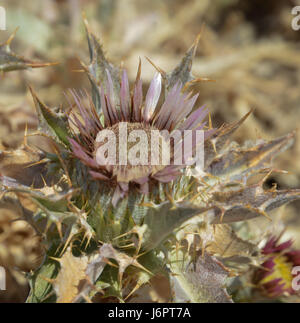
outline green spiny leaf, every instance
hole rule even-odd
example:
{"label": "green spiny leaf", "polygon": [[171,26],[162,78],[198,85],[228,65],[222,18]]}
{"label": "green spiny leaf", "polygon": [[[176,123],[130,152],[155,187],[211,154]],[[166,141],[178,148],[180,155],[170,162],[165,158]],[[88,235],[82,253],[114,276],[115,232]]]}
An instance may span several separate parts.
{"label": "green spiny leaf", "polygon": [[30,89],[35,105],[39,121],[39,130],[54,138],[57,142],[57,138],[61,142],[67,146],[69,146],[69,142],[68,137],[72,137],[71,132],[66,119],[64,115],[60,115],[51,110],[43,103],[41,101],[30,86]]}
{"label": "green spiny leaf", "polygon": [[186,221],[196,215],[206,210],[205,208],[197,207],[189,203],[183,202],[177,204],[173,204],[169,202],[165,202],[161,204],[153,207],[149,209],[148,213],[144,220],[144,224],[147,228],[143,236],[143,241],[142,248],[146,250],[150,250],[155,248],[161,243],[172,233],[177,229]]}
{"label": "green spiny leaf", "polygon": [[31,288],[31,290],[27,300],[28,303],[38,303],[49,302],[53,301],[53,296],[56,296],[52,292],[52,287],[51,280],[55,278],[58,272],[58,265],[54,260],[48,259],[41,268],[37,270],[29,280]]}

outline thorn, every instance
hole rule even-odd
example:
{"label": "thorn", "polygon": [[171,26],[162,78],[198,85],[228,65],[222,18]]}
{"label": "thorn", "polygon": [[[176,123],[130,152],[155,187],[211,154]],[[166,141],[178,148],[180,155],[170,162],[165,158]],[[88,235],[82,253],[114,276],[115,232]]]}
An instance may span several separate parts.
{"label": "thorn", "polygon": [[260,213],[264,216],[270,221],[272,222],[273,221],[271,217],[264,211],[260,211]]}
{"label": "thorn", "polygon": [[133,227],[133,229],[129,231],[114,238],[112,239],[115,240],[116,240],[127,235],[134,233],[136,233],[136,231],[134,229]]}
{"label": "thorn", "polygon": [[211,117],[211,113],[209,111],[209,129],[213,129],[212,121]]}
{"label": "thorn", "polygon": [[148,202],[144,203],[140,203],[139,206],[146,207],[148,207],[155,208],[155,204],[152,202]]}
{"label": "thorn", "polygon": [[198,77],[200,78],[196,78],[190,81],[185,84],[182,90],[182,92],[184,92],[191,86],[201,82],[216,82],[216,80],[214,80],[204,77]]}
{"label": "thorn", "polygon": [[23,143],[25,147],[28,147],[27,136],[28,126],[27,121],[25,125],[24,136],[24,142]]}
{"label": "thorn", "polygon": [[65,172],[65,176],[66,175],[69,187],[70,188],[72,188],[72,182],[70,177],[69,174],[67,167],[58,149],[55,143],[53,142],[52,141],[51,145],[55,152]]}
{"label": "thorn", "polygon": [[19,28],[19,26],[17,27],[16,28],[4,44],[1,45],[5,45],[10,46],[10,45],[16,34]]}
{"label": "thorn", "polygon": [[166,74],[166,72],[160,68],[151,61],[151,59],[146,56],[145,57],[152,66],[165,78]]}
{"label": "thorn", "polygon": [[45,63],[29,63],[25,64],[26,66],[34,68],[46,67],[58,65],[61,63],[57,62],[47,62]]}
{"label": "thorn", "polygon": [[83,238],[83,242],[86,238],[87,240],[87,241],[84,248],[85,248],[85,251],[90,243],[92,236],[91,234],[90,234],[86,231]]}
{"label": "thorn", "polygon": [[48,162],[48,159],[45,158],[41,160],[30,164],[26,166],[23,167],[26,168],[27,168],[35,166],[41,164]]}
{"label": "thorn", "polygon": [[144,284],[138,282],[132,290],[124,299],[125,301],[134,293]]}
{"label": "thorn", "polygon": [[56,279],[51,279],[47,277],[41,276],[42,279],[51,284],[55,283]]}
{"label": "thorn", "polygon": [[47,188],[47,184],[44,178],[43,174],[40,174],[45,188],[46,186]]}
{"label": "thorn", "polygon": [[272,218],[263,210],[257,209],[259,208],[254,208],[250,205],[246,205],[247,208],[251,210],[253,210],[258,213],[262,215],[268,219],[269,221],[273,222]]}
{"label": "thorn", "polygon": [[33,96],[34,102],[35,104],[37,100],[38,100],[37,95],[33,88],[32,89],[31,85],[28,85],[28,87],[30,91],[32,98]]}
{"label": "thorn", "polygon": [[49,259],[51,259],[60,263],[61,262],[61,258],[57,258],[52,256],[49,256]]}
{"label": "thorn", "polygon": [[127,245],[122,245],[122,249],[126,249],[134,247],[136,245],[133,243],[131,243]]}
{"label": "thorn", "polygon": [[59,234],[61,240],[63,240],[62,231],[62,225],[60,221],[59,221],[55,223],[57,228],[57,230]]}
{"label": "thorn", "polygon": [[78,73],[83,73],[87,71],[84,69],[77,69],[79,70],[73,69],[75,70],[71,70],[71,72]]}
{"label": "thorn", "polygon": [[139,56],[139,63],[136,77],[135,84],[138,84],[136,83],[140,80],[141,74],[141,59]]}
{"label": "thorn", "polygon": [[260,180],[258,184],[261,186],[262,186],[271,174],[272,174],[273,170],[272,168],[271,170],[269,170],[267,174]]}
{"label": "thorn", "polygon": [[117,265],[113,263],[108,259],[107,258],[103,258],[103,262],[104,262],[109,265],[113,267],[118,268],[118,265]]}
{"label": "thorn", "polygon": [[196,53],[200,38],[201,38],[201,31],[196,37],[195,41],[193,43],[188,50],[186,55],[190,55],[191,51],[192,53],[192,60],[195,57]]}
{"label": "thorn", "polygon": [[216,145],[215,140],[210,140],[211,143],[214,151],[217,156],[218,154],[216,149]]}
{"label": "thorn", "polygon": [[176,203],[172,195],[168,192],[166,188],[165,187],[164,192],[167,198],[173,206],[174,207],[176,208],[176,206],[177,208]]}
{"label": "thorn", "polygon": [[83,22],[88,33],[89,31],[90,33],[90,29],[89,25],[85,11],[83,11],[82,14]]}
{"label": "thorn", "polygon": [[225,214],[225,210],[223,209],[220,211],[222,212],[220,218],[220,223],[224,222],[223,221],[224,216]]}
{"label": "thorn", "polygon": [[69,244],[74,236],[75,235],[70,233],[66,242],[65,243],[63,248],[60,254],[61,257],[67,248]]}
{"label": "thorn", "polygon": [[48,219],[46,225],[45,230],[45,234],[44,232],[45,236],[48,230],[49,230],[51,225],[52,225],[52,223],[50,219]]}

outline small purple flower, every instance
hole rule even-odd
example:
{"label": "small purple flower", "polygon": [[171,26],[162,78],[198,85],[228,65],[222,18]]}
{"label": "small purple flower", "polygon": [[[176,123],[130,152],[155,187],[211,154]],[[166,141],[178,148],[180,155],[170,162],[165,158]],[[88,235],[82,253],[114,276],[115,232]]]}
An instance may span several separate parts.
{"label": "small purple flower", "polygon": [[300,265],[300,250],[291,249],[293,242],[289,240],[279,244],[279,238],[271,237],[267,242],[262,250],[262,254],[266,256],[266,259],[259,270],[256,271],[254,277],[254,282],[264,295],[271,298],[275,298],[295,294],[296,291],[293,289],[292,282],[295,276],[292,273],[293,268]]}
{"label": "small purple flower", "polygon": [[[150,85],[144,101],[141,80],[138,76],[131,93],[129,87],[129,83],[126,71],[122,74],[119,98],[120,105],[116,102],[112,79],[110,74],[107,70],[107,78],[106,91],[100,86],[99,92],[103,116],[99,117],[92,102],[87,107],[77,94],[72,92],[74,99],[79,111],[79,119],[74,112],[70,116],[70,121],[74,124],[78,131],[70,141],[74,156],[90,169],[89,173],[97,181],[108,181],[115,189],[112,202],[115,206],[119,199],[125,196],[128,191],[130,183],[138,187],[141,193],[146,194],[149,190],[149,183],[166,183],[172,181],[180,174],[180,170],[184,167],[184,161],[181,166],[177,164],[161,165],[124,165],[118,162],[116,165],[106,164],[97,153],[102,144],[99,144],[97,135],[103,130],[110,130],[118,137],[120,124],[127,126],[128,132],[135,130],[144,130],[149,138],[150,130],[166,130],[170,133],[175,130],[183,131],[188,130],[194,131],[203,129],[205,125],[203,121],[208,112],[206,108],[202,107],[192,112],[194,106],[198,96],[185,93],[182,93],[182,85],[179,80],[169,92],[161,106],[158,106],[162,85],[162,77],[157,72]],[[195,144],[193,140],[190,145],[186,147],[187,151],[195,151]],[[205,140],[214,130],[207,130],[204,134]],[[174,144],[173,155],[178,147]],[[180,145],[186,144],[181,141]]]}

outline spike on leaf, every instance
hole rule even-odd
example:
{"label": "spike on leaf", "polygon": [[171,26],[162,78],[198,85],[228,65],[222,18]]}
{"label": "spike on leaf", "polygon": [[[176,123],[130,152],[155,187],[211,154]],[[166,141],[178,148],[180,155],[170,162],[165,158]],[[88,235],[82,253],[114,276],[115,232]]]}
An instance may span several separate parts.
{"label": "spike on leaf", "polygon": [[37,68],[50,66],[54,65],[57,65],[57,63],[48,63],[36,62],[25,58],[11,51],[10,45],[17,32],[17,28],[6,42],[2,44],[0,44],[0,71],[3,72],[8,72],[18,70],[22,70],[32,68]]}

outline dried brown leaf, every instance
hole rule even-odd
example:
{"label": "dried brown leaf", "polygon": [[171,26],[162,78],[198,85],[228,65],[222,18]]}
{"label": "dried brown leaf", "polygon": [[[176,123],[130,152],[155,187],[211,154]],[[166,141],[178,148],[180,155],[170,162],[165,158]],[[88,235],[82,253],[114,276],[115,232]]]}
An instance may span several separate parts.
{"label": "dried brown leaf", "polygon": [[234,231],[229,225],[224,224],[222,225],[215,225],[213,231],[213,239],[205,249],[211,254],[220,256],[224,258],[238,256],[250,257],[258,251],[255,245],[247,241],[245,241],[238,237]]}
{"label": "dried brown leaf", "polygon": [[88,263],[88,257],[85,256],[81,257],[74,257],[70,248],[69,247],[62,257],[63,258],[58,259],[60,264],[61,268],[54,282],[53,286],[57,296],[57,303],[68,303],[72,302],[79,292],[79,287],[80,281],[86,278],[86,273],[85,273]]}
{"label": "dried brown leaf", "polygon": [[44,175],[46,179],[46,171],[44,162],[40,163],[44,156],[42,152],[38,150],[34,150],[25,145],[24,145],[19,148],[15,150],[0,151],[0,175],[12,178],[19,182],[21,184],[28,186],[34,185],[37,187],[41,187],[44,185],[42,176]]}

